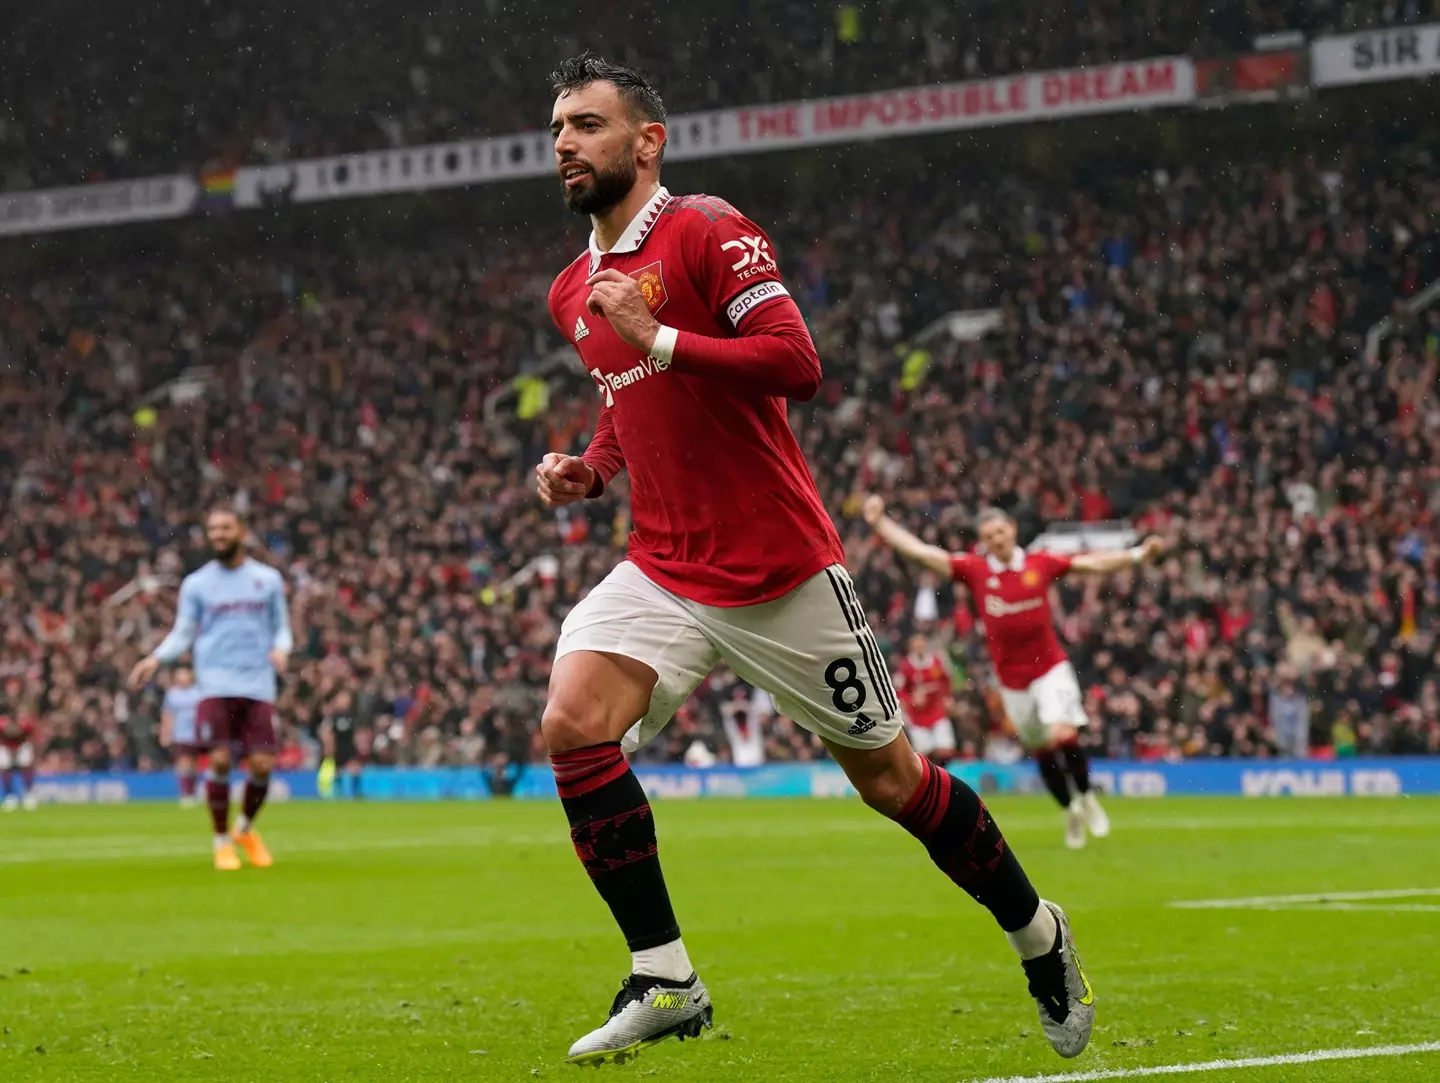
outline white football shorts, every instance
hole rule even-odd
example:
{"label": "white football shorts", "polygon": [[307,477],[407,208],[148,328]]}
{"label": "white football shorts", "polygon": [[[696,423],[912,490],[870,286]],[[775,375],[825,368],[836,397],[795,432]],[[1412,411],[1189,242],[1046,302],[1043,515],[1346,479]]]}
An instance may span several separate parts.
{"label": "white football shorts", "polygon": [[0,744],[0,770],[10,770],[14,768],[27,769],[34,764],[34,749],[31,743],[27,741],[13,748],[4,744]]}
{"label": "white football shorts", "polygon": [[955,734],[951,721],[947,718],[941,718],[932,726],[926,727],[907,722],[906,729],[911,745],[918,754],[925,756],[938,752],[956,750]]}
{"label": "white football shorts", "polygon": [[1001,686],[1000,691],[1005,710],[1021,743],[1031,749],[1047,747],[1051,742],[1050,727],[1060,725],[1081,728],[1088,724],[1077,674],[1069,661],[1056,665],[1024,689],[1016,690]]}
{"label": "white football shorts", "polygon": [[630,561],[617,565],[564,619],[555,657],[586,650],[623,655],[646,664],[658,674],[648,713],[624,736],[623,747],[630,752],[654,738],[717,663],[723,659],[743,681],[772,694],[778,711],[830,742],[856,748],[881,748],[896,737],[900,729],[900,707],[884,662],[844,566],[832,565],[779,598],[752,606],[716,608],[685,599],[659,586]]}

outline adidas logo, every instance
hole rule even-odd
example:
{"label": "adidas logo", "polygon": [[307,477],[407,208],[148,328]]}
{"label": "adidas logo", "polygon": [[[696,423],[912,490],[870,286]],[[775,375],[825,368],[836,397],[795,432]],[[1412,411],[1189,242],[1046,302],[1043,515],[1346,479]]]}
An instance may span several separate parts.
{"label": "adidas logo", "polygon": [[875,728],[877,723],[862,713],[857,716],[857,720],[847,731],[850,736],[859,736]]}
{"label": "adidas logo", "polygon": [[577,317],[573,334],[573,340],[577,342],[586,337],[590,333],[582,318],[584,317]]}

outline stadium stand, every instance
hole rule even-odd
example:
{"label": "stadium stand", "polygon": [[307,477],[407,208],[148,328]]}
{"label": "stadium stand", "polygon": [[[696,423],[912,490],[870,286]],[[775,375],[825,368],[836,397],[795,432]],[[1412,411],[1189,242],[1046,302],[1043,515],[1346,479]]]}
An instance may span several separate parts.
{"label": "stadium stand", "polygon": [[[857,516],[859,495],[874,489],[927,538],[962,548],[980,506],[1003,505],[1031,538],[1047,523],[1128,519],[1175,542],[1173,558],[1145,576],[1063,591],[1063,634],[1091,701],[1093,744],[1117,757],[1440,752],[1437,543],[1440,317],[1406,305],[1440,277],[1432,132],[1404,128],[1402,110],[1384,127],[1314,142],[1284,117],[1266,116],[1248,143],[1216,154],[1210,122],[1180,121],[1175,146],[1143,168],[1082,133],[1042,169],[1017,150],[987,174],[958,144],[887,145],[888,170],[862,154],[839,199],[825,180],[787,185],[786,158],[754,159],[719,188],[769,227],[827,368],[821,397],[791,412],[887,650],[916,628],[936,634],[961,676],[953,711],[966,756],[1003,753],[981,641],[961,599],[875,546]],[[191,223],[101,242],[73,238],[5,251],[0,307],[0,685],[5,710],[39,720],[45,768],[157,767],[158,689],[127,695],[120,678],[169,623],[178,578],[206,556],[198,522],[211,500],[233,497],[291,584],[299,642],[280,705],[289,765],[313,753],[315,729],[340,691],[354,694],[362,754],[372,762],[435,764],[540,757],[535,732],[559,620],[624,551],[624,484],[579,514],[546,514],[532,497],[530,468],[544,451],[583,447],[598,406],[589,380],[558,367],[544,291],[583,236],[554,206],[511,208],[509,226],[459,233],[447,221],[444,196],[405,230],[293,208],[301,224]],[[458,43],[500,33],[524,42],[525,10],[438,5],[425,23],[340,7],[304,18],[361,20],[341,53],[326,53],[324,27],[265,50],[266,3],[233,9],[202,28],[163,2],[133,16],[53,4],[3,44],[0,169],[11,188],[532,128],[548,55],[476,72]],[[730,23],[696,7],[663,24],[682,38],[586,43],[653,66],[677,111],[1141,54],[1238,48],[1262,33],[1425,20],[1429,3],[1151,5],[1143,14],[1096,2],[932,7],[926,19],[888,20],[886,5],[751,4]],[[722,669],[645,755],[677,760],[699,743],[724,758],[721,716],[750,698]],[[66,19],[113,19],[116,42],[140,33],[175,70],[141,88],[122,49],[60,63]],[[814,739],[782,718],[767,722],[767,756],[777,760],[823,756]],[[717,64],[702,83],[687,58],[747,43],[745,18],[794,30],[754,36],[745,65]],[[954,310],[995,312],[995,327],[980,340],[920,333]],[[1393,332],[1372,348],[1365,333],[1389,316]],[[120,115],[147,117],[147,131],[121,131]]]}
{"label": "stadium stand", "polygon": [[[546,98],[543,77],[556,57],[584,47],[651,70],[673,111],[709,109],[1165,54],[1207,56],[1247,48],[1261,35],[1289,32],[1308,34],[1425,21],[1436,16],[1435,0],[1292,0],[1283,4],[1245,0],[1120,3],[1109,0],[1046,0],[1020,5],[994,0],[965,4],[843,0],[819,4],[782,0],[679,6],[644,0],[626,5],[623,19],[605,18],[610,6],[595,0],[545,5],[430,3],[421,19],[403,5],[340,3],[298,10],[273,0],[221,5],[200,21],[182,0],[160,0],[139,8],[28,0],[12,6],[11,26],[0,51],[0,189],[21,189],[396,146],[533,129]],[[503,40],[503,53],[483,46]]]}
{"label": "stadium stand", "polygon": [[[937,633],[965,678],[953,708],[967,756],[996,739],[982,646],[962,603],[873,544],[856,515],[858,494],[874,488],[928,537],[959,548],[980,505],[1006,506],[1030,537],[1047,521],[1128,518],[1175,541],[1175,556],[1144,578],[1063,592],[1063,631],[1098,720],[1089,737],[1112,756],[1271,755],[1302,741],[1327,754],[1440,751],[1435,524],[1440,412],[1434,393],[1440,326],[1434,311],[1406,319],[1367,361],[1363,332],[1440,273],[1433,215],[1440,192],[1420,141],[1385,157],[1288,155],[1055,183],[1034,180],[861,194],[842,216],[814,193],[771,212],[783,264],[828,366],[820,399],[792,413],[846,539],[851,567],[889,648],[916,626]],[[235,496],[291,585],[300,642],[281,704],[289,763],[299,763],[327,706],[342,688],[356,694],[363,754],[373,762],[434,764],[532,756],[551,650],[562,614],[623,552],[624,485],[580,515],[545,514],[531,494],[530,467],[545,450],[583,447],[598,405],[588,380],[535,376],[558,343],[543,306],[550,277],[582,237],[550,212],[537,229],[421,242],[277,243],[234,262],[144,260],[48,274],[6,292],[0,308],[0,468],[7,479],[0,550],[1,669],[8,706],[39,719],[46,767],[158,766],[156,692],[128,697],[119,678],[169,622],[178,575],[205,557],[197,521],[212,498]],[[698,741],[723,758],[720,711],[749,693],[720,671],[646,755],[678,759]],[[999,328],[979,342],[912,334],[953,309],[999,309]],[[767,726],[770,759],[823,755],[805,732],[778,718]],[[1299,716],[1307,726],[1300,739],[1274,723]]]}

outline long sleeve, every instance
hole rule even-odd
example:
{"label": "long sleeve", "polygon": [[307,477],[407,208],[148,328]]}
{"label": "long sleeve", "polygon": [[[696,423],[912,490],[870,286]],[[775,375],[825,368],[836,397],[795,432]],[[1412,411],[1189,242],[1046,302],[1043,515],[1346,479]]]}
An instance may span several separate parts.
{"label": "long sleeve", "polygon": [[676,371],[727,382],[756,393],[806,401],[817,395],[822,378],[819,356],[799,310],[790,298],[781,296],[757,309],[742,321],[743,332],[736,338],[709,337],[681,330],[677,332],[672,361]]}
{"label": "long sleeve", "polygon": [[201,614],[201,605],[192,581],[188,579],[181,586],[177,608],[175,624],[153,653],[156,658],[165,663],[174,662],[193,646],[199,629]]}
{"label": "long sleeve", "polygon": [[615,433],[612,409],[602,405],[593,435],[581,458],[596,471],[597,477],[595,483],[587,494],[587,498],[593,499],[602,495],[607,485],[625,466],[624,456]]}
{"label": "long sleeve", "polygon": [[271,596],[270,605],[270,613],[275,632],[271,648],[289,655],[294,649],[294,639],[283,581],[281,581]]}

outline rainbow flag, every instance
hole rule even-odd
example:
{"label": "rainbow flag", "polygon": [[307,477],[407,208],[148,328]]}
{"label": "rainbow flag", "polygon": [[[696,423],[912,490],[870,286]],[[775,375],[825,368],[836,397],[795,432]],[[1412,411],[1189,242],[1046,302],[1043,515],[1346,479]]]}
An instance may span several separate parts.
{"label": "rainbow flag", "polygon": [[200,173],[200,210],[204,213],[225,213],[234,208],[236,170],[232,169],[208,170]]}

